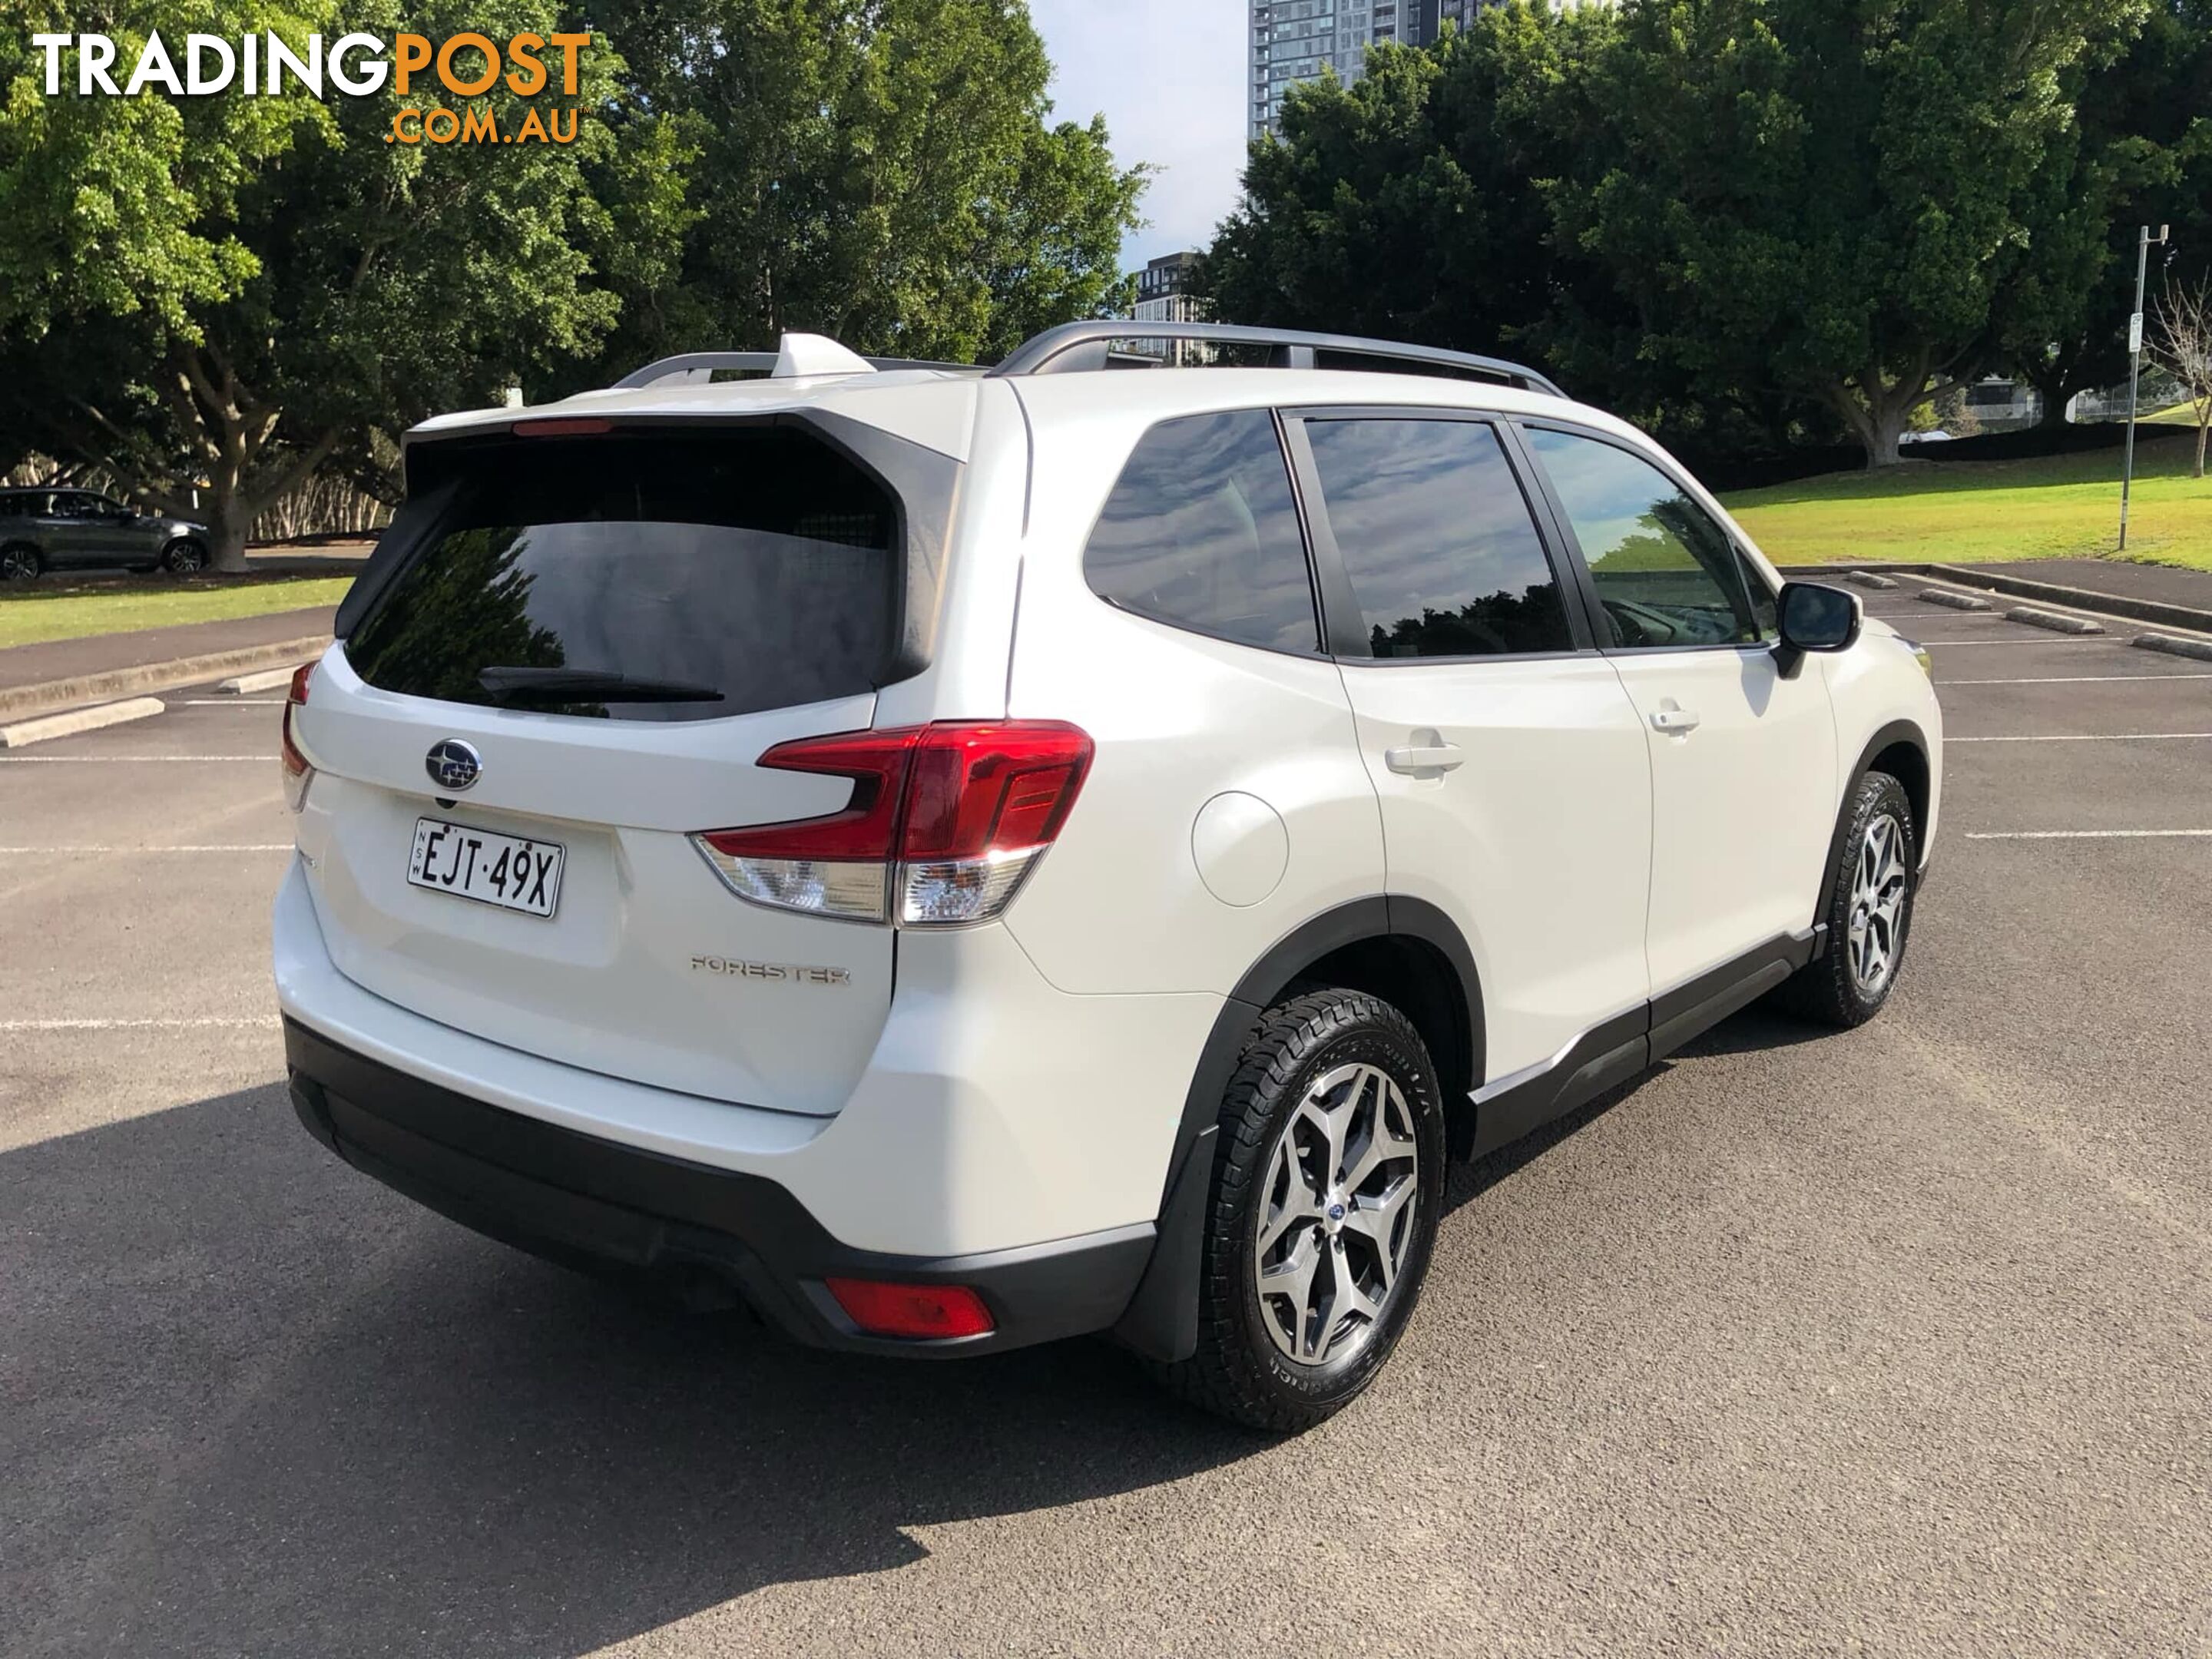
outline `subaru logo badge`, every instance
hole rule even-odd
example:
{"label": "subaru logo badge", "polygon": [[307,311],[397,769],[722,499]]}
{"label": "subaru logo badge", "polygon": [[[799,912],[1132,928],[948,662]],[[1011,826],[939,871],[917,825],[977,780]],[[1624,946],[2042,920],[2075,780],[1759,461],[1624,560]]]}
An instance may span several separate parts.
{"label": "subaru logo badge", "polygon": [[467,790],[479,779],[483,764],[478,752],[469,742],[450,738],[431,747],[426,757],[426,769],[431,781],[442,790],[455,793]]}

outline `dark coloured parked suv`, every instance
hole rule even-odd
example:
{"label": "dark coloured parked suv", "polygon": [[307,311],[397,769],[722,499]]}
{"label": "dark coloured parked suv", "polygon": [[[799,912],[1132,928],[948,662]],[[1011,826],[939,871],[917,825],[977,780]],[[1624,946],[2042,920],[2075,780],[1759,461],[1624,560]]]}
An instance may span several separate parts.
{"label": "dark coloured parked suv", "polygon": [[28,580],[44,569],[116,566],[188,573],[207,568],[211,539],[206,526],[179,518],[143,515],[106,496],[88,490],[67,489],[0,489],[0,580]]}

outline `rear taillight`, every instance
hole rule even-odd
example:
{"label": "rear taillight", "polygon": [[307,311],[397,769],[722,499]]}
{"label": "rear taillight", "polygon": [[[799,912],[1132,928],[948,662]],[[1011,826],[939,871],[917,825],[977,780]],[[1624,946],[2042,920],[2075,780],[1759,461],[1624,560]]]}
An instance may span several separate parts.
{"label": "rear taillight", "polygon": [[314,664],[298,666],[291,678],[280,720],[280,760],[283,786],[288,807],[295,813],[302,809],[313,768],[299,746],[295,735],[295,711],[307,702]]}
{"label": "rear taillight", "polygon": [[903,927],[958,926],[991,920],[1002,912],[1062,826],[1078,796],[1094,749],[1081,730],[1062,723],[1001,721],[842,733],[780,744],[759,757],[761,767],[850,777],[854,793],[843,811],[813,820],[699,833],[693,839],[732,890],[752,902],[842,919],[896,922]]}

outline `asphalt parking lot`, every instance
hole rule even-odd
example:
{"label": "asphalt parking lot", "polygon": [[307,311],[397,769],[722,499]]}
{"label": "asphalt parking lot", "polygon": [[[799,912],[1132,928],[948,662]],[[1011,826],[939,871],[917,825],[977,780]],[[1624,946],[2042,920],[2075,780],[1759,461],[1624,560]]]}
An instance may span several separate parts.
{"label": "asphalt parking lot", "polygon": [[1869,609],[1933,645],[1950,730],[1945,821],[1897,1001],[1872,1027],[1835,1037],[1755,1011],[1526,1146],[1459,1172],[1427,1294],[1396,1359],[1372,1395],[1316,1433],[1275,1445],[1183,1413],[1108,1347],[1080,1343],[963,1366],[896,1367],[793,1351],[736,1318],[664,1311],[477,1239],[349,1171],[299,1129],[283,1097],[265,915],[291,835],[276,790],[274,705],[175,692],[161,717],[0,758],[0,1653],[706,1653],[2207,1654],[2212,1639],[2212,665],[2073,638],[1920,604],[1906,590],[1869,596]]}

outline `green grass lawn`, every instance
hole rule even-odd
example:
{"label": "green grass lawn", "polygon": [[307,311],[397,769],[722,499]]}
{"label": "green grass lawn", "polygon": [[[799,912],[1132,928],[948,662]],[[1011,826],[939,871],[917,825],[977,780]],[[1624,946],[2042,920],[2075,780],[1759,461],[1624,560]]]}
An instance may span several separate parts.
{"label": "green grass lawn", "polygon": [[[2032,460],[1966,462],[1918,460],[1879,471],[1836,474],[1726,496],[1724,501],[1768,556],[1779,564],[1869,561],[1975,562],[2053,557],[2112,557],[2117,548],[2121,450],[2114,448]],[[2160,434],[2139,442],[2128,557],[2212,571],[2212,479],[2192,480],[2193,434]]]}
{"label": "green grass lawn", "polygon": [[0,647],[215,620],[242,617],[337,605],[350,585],[351,578],[260,579],[228,577],[70,580],[49,578],[0,589]]}

